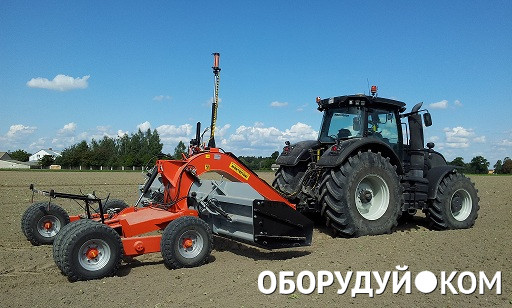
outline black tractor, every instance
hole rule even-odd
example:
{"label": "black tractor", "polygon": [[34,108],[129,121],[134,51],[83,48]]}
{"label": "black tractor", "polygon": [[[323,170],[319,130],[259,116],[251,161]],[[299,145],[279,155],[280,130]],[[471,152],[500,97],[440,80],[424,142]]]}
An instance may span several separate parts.
{"label": "black tractor", "polygon": [[434,150],[434,143],[430,142],[424,147],[423,121],[426,127],[433,125],[429,110],[421,110],[422,102],[415,105],[410,112],[405,113],[405,103],[376,96],[376,87],[372,87],[372,95],[349,95],[323,99],[317,98],[318,110],[324,113],[318,140],[303,141],[293,144],[287,142],[276,162],[279,166],[273,185],[286,198],[297,205],[297,209],[306,214],[320,214],[327,225],[340,235],[350,237],[388,233],[396,226],[400,217],[413,216],[418,209],[424,212],[432,227],[440,230],[470,228],[478,216],[479,198],[473,183],[453,166],[448,165],[443,155]]}

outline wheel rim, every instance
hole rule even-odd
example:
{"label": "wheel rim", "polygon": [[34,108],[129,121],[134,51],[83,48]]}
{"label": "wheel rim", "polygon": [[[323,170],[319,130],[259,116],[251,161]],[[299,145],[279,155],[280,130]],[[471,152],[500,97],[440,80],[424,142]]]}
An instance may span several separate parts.
{"label": "wheel rim", "polygon": [[37,225],[37,230],[40,235],[46,238],[50,238],[53,237],[60,231],[61,227],[61,223],[59,219],[55,216],[53,215],[45,215],[38,220]]}
{"label": "wheel rim", "polygon": [[461,189],[457,189],[453,194],[451,198],[450,206],[450,210],[453,217],[458,221],[464,221],[470,216],[471,212],[472,204],[472,200],[471,196],[467,190]]}
{"label": "wheel rim", "polygon": [[357,186],[355,193],[355,201],[358,212],[367,220],[376,220],[383,216],[389,205],[389,198],[390,194],[388,185],[380,175],[371,174],[364,177]]}
{"label": "wheel rim", "polygon": [[202,235],[198,231],[194,230],[188,230],[181,235],[178,240],[178,251],[181,256],[188,259],[197,257],[203,249],[204,245],[204,241]]}
{"label": "wheel rim", "polygon": [[109,245],[104,241],[100,239],[87,240],[80,248],[79,251],[78,259],[81,266],[85,269],[90,271],[94,271],[102,269],[106,265],[110,259],[111,255],[111,250]]}

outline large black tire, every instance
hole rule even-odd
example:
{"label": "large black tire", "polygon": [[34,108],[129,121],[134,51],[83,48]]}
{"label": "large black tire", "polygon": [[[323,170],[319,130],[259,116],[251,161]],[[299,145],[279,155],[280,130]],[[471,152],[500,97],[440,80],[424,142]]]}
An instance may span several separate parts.
{"label": "large black tire", "polygon": [[189,216],[184,216],[172,221],[163,231],[161,242],[161,251],[166,267],[173,269],[188,267],[195,267],[206,263],[210,255],[213,244],[213,238],[210,226],[200,218]]}
{"label": "large black tire", "polygon": [[22,215],[21,224],[22,230],[27,239],[34,245],[52,244],[55,237],[62,228],[69,223],[69,216],[66,211],[59,206],[53,203],[48,204],[48,202],[37,202],[28,207],[24,214]]}
{"label": "large black tire", "polygon": [[303,178],[307,168],[308,167],[300,164],[295,166],[280,166],[278,170],[276,171],[272,186],[290,201],[296,203],[298,203],[300,195],[301,187],[300,188],[302,178]]}
{"label": "large black tire", "polygon": [[59,233],[55,236],[52,248],[54,262],[63,274],[63,270],[61,261],[61,257],[62,243],[65,242],[66,237],[70,236],[72,234],[71,231],[74,228],[83,224],[87,223],[88,219],[79,219],[81,220],[74,221],[69,223],[62,228]]}
{"label": "large black tire", "polygon": [[432,227],[439,230],[452,229],[463,229],[472,227],[478,217],[479,203],[478,191],[470,180],[462,174],[456,173],[449,174],[443,178],[437,189],[437,195],[434,200],[430,200],[427,208],[426,215],[429,220]]}
{"label": "large black tire", "polygon": [[336,233],[349,237],[389,233],[397,225],[397,221],[401,213],[401,206],[403,202],[402,187],[394,166],[390,162],[388,158],[383,158],[380,153],[360,152],[356,155],[349,158],[346,163],[325,173],[320,186],[320,193],[321,215],[325,218],[327,226],[332,227]]}
{"label": "large black tire", "polygon": [[105,277],[114,275],[120,266],[123,255],[123,248],[120,236],[115,230],[108,226],[98,222],[85,219],[83,223],[77,224],[68,231],[68,235],[62,239],[60,251],[60,263],[62,271],[70,281],[98,279]]}

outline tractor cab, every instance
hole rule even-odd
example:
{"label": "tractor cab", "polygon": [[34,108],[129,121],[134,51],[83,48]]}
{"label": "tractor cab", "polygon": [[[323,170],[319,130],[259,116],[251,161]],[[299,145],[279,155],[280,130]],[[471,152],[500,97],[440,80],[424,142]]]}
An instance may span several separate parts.
{"label": "tractor cab", "polygon": [[318,140],[321,145],[336,144],[340,144],[347,140],[360,139],[369,137],[382,142],[387,145],[399,156],[402,151],[403,145],[403,141],[402,128],[399,114],[405,110],[405,103],[399,101],[372,96],[360,95],[350,95],[324,99],[317,98],[318,110],[323,111],[324,114]]}

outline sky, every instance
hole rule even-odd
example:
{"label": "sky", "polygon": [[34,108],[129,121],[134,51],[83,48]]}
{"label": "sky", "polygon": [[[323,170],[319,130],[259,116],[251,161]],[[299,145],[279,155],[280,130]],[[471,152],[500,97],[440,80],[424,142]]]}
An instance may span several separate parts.
{"label": "sky", "polygon": [[216,136],[217,146],[238,155],[270,156],[275,150],[281,150],[287,140],[293,142],[317,138],[322,116],[316,108],[315,99],[358,93],[368,93],[368,84],[378,86],[378,96],[404,101],[409,111],[419,101],[432,114],[433,125],[425,129],[426,141],[435,141],[435,149],[451,160],[459,156],[468,162],[477,155],[484,156],[493,166],[496,161],[512,155],[512,73],[512,1],[181,1],[20,1],[0,0],[0,151],[23,149],[32,153],[44,148],[62,150],[82,140],[101,139],[105,135],[113,138],[149,128],[158,130],[166,153],[172,153],[180,140],[188,143],[195,134],[195,122],[202,121],[203,128],[209,126],[213,93],[212,52],[220,52],[220,99]]}

